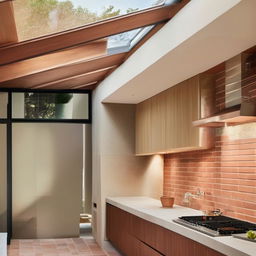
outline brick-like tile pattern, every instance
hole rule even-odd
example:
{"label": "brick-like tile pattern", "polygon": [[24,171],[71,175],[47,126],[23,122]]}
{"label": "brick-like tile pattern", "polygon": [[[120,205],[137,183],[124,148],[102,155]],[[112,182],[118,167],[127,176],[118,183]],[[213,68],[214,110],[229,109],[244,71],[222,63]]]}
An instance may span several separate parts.
{"label": "brick-like tile pattern", "polygon": [[256,139],[229,140],[228,137],[221,136],[217,136],[214,149],[199,151],[181,153],[165,155],[164,174],[164,195],[175,196],[175,204],[184,205],[183,200],[184,193],[188,191],[194,193],[199,188],[206,193],[204,197],[197,199],[192,199],[191,207],[196,209],[207,210],[211,210],[215,208],[219,208],[228,216],[235,217],[249,221],[256,222]]}
{"label": "brick-like tile pattern", "polygon": [[32,239],[16,240],[12,240],[10,246],[8,246],[8,256],[107,256],[107,254],[101,249],[93,238],[68,238],[66,239]]}

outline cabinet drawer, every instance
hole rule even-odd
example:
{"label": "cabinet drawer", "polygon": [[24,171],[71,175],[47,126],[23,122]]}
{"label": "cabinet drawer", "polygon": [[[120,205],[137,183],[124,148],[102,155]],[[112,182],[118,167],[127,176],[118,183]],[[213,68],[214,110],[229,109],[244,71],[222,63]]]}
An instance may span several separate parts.
{"label": "cabinet drawer", "polygon": [[166,254],[167,244],[168,243],[166,235],[166,229],[153,223],[147,221],[136,216],[132,215],[131,220],[131,234],[138,239],[161,253],[165,255]]}
{"label": "cabinet drawer", "polygon": [[141,242],[139,244],[139,256],[163,256],[163,254],[161,254],[147,245]]}

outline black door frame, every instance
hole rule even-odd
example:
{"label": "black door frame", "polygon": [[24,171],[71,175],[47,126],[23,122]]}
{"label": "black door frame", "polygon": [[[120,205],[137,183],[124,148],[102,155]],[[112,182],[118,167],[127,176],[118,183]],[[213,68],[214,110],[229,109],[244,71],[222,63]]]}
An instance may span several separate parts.
{"label": "black door frame", "polygon": [[[7,172],[7,181],[6,179],[7,185],[7,242],[9,245],[12,237],[12,229],[13,231],[12,224],[12,123],[71,123],[78,123],[87,124],[92,122],[92,98],[90,90],[44,90],[22,89],[18,89],[0,88],[0,92],[7,92],[8,94],[7,114],[7,118],[0,118],[0,124],[6,124],[6,134],[7,164],[6,168]],[[89,108],[89,119],[79,119],[75,120],[69,119],[56,120],[50,119],[41,120],[35,119],[27,119],[23,118],[15,119],[12,118],[12,92],[35,92],[40,93],[38,92],[53,93],[79,93],[88,94],[89,100],[88,106]]]}

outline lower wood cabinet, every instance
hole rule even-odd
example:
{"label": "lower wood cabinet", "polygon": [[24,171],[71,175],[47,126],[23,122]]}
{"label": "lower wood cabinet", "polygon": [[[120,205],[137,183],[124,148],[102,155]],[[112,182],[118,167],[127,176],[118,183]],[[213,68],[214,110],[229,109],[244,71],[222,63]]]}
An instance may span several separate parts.
{"label": "lower wood cabinet", "polygon": [[116,248],[125,256],[200,256],[224,256],[224,255],[209,248],[203,245],[185,237],[155,224],[147,221],[129,213],[107,203],[107,238],[113,245]]}

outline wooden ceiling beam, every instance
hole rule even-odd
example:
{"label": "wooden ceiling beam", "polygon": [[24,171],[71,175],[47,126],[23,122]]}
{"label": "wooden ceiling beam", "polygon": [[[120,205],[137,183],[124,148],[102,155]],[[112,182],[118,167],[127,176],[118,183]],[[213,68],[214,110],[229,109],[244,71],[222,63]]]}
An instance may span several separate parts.
{"label": "wooden ceiling beam", "polygon": [[116,34],[134,29],[150,25],[169,20],[182,8],[191,0],[181,0],[183,1],[167,6],[159,6],[136,12],[116,17],[78,28],[55,34],[46,36],[39,38],[17,43],[6,47],[0,47],[0,65],[1,65],[37,56],[58,50],[103,38]]}
{"label": "wooden ceiling beam", "polygon": [[82,89],[80,88],[84,89],[87,88],[85,89],[92,88],[94,85],[95,87],[98,83],[98,81],[94,81],[86,84],[76,86],[71,89]]}
{"label": "wooden ceiling beam", "polygon": [[[0,46],[4,45],[8,45],[12,43],[14,43],[18,41],[15,19],[14,18],[14,14],[13,5],[11,1],[1,1],[0,4],[0,20],[1,18],[0,25]],[[0,55],[1,57],[1,52]]]}
{"label": "wooden ceiling beam", "polygon": [[42,89],[47,88],[58,85],[67,85],[72,84],[72,88],[73,86],[72,81],[78,81],[82,79],[90,77],[92,75],[104,74],[108,72],[108,71],[113,69],[117,67],[115,66],[111,66],[105,68],[96,70],[91,72],[81,74],[58,80],[43,84],[39,85],[33,87],[33,89]]}
{"label": "wooden ceiling beam", "polygon": [[106,40],[100,40],[81,46],[41,56],[22,61],[16,62],[8,65],[0,66],[0,83],[6,81],[15,79],[21,77],[27,76],[49,70],[55,68],[61,67],[65,65],[71,64],[87,60],[96,57],[101,56],[106,54],[107,43]]}
{"label": "wooden ceiling beam", "polygon": [[14,0],[0,0],[0,4],[7,2],[12,2]]}
{"label": "wooden ceiling beam", "polygon": [[65,79],[59,80],[60,81],[55,81],[51,83],[41,85],[34,87],[30,88],[33,89],[73,89],[82,85],[88,84],[97,81],[101,81],[104,77],[106,73],[115,68],[115,66],[114,66],[88,73],[83,74]]}
{"label": "wooden ceiling beam", "polygon": [[6,81],[0,83],[0,88],[15,88],[21,84],[24,88],[30,88],[34,87],[38,85],[45,84],[58,80],[82,74],[87,73],[108,67],[116,65],[117,66],[123,62],[125,58],[127,53],[122,53],[114,55],[106,56],[108,55],[98,57],[83,61],[79,61],[75,63],[66,65],[46,71],[14,79]]}

